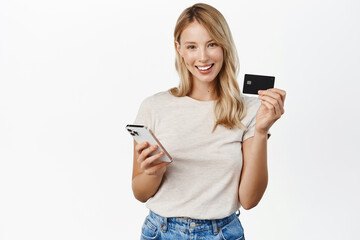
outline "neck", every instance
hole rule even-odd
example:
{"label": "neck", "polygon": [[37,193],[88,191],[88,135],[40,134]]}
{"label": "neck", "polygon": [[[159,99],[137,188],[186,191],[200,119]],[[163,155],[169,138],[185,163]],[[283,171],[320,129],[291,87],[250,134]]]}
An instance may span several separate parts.
{"label": "neck", "polygon": [[193,85],[191,93],[187,95],[190,97],[200,101],[210,101],[215,100],[218,98],[215,87],[215,81],[210,82],[212,83],[207,83],[195,81],[193,81]]}

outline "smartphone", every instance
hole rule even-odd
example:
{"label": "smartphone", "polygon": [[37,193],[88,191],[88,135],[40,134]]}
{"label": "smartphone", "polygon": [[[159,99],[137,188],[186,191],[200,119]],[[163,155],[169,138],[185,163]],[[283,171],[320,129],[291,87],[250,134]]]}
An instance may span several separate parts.
{"label": "smartphone", "polygon": [[275,77],[273,76],[253,75],[254,74],[245,74],[244,81],[243,89],[243,93],[254,94],[258,94],[258,90],[266,90],[274,87]]}
{"label": "smartphone", "polygon": [[143,125],[134,125],[128,124],[126,127],[127,131],[132,135],[134,139],[138,144],[142,142],[146,141],[151,145],[158,145],[158,147],[156,150],[149,154],[149,156],[152,156],[160,152],[160,151],[164,152],[164,155],[162,156],[154,162],[155,164],[161,162],[173,162],[172,158],[160,142],[149,128]]}

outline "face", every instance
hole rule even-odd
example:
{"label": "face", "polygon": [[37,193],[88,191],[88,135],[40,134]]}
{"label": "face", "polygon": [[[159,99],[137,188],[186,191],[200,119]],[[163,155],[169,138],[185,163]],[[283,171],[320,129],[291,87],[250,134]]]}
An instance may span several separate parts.
{"label": "face", "polygon": [[192,74],[194,81],[207,82],[212,82],[216,77],[220,71],[222,67],[223,61],[223,50],[210,36],[205,28],[196,21],[194,21],[185,28],[181,34],[180,39],[180,43],[176,42],[176,48],[179,53],[183,58],[187,68]]}

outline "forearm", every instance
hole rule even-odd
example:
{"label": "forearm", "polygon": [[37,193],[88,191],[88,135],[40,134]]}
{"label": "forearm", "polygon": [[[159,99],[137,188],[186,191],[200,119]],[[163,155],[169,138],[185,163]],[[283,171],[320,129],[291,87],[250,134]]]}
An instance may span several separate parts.
{"label": "forearm", "polygon": [[255,132],[249,153],[247,153],[246,165],[242,172],[241,180],[239,190],[239,195],[241,204],[245,209],[249,209],[257,205],[261,199],[266,189],[268,181],[267,158],[267,133],[263,133]]}
{"label": "forearm", "polygon": [[157,175],[148,175],[144,173],[142,173],[138,175],[132,180],[132,187],[133,193],[136,199],[142,202],[145,202],[156,193],[161,183],[163,176],[163,174]]}

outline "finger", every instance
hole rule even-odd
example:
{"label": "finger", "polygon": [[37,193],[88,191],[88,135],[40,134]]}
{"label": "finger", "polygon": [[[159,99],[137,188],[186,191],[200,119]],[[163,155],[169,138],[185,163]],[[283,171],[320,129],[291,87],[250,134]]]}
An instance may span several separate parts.
{"label": "finger", "polygon": [[162,151],[158,153],[156,153],[156,154],[145,159],[142,164],[145,166],[149,167],[150,166],[151,168],[151,165],[155,165],[157,164],[153,164],[157,159],[161,158],[164,154]]}
{"label": "finger", "polygon": [[145,160],[149,154],[157,149],[159,147],[156,145],[150,145],[152,146],[148,146],[145,150],[144,148],[139,156],[138,161],[139,163]]}
{"label": "finger", "polygon": [[[164,162],[166,163],[161,163],[154,166],[150,168],[149,168],[146,170],[144,172],[149,175],[153,175],[155,174],[169,164],[171,163],[167,162]],[[166,172],[166,169],[165,170]]]}
{"label": "finger", "polygon": [[276,114],[276,119],[279,119],[281,117],[282,113],[282,112],[280,108],[280,103],[277,101],[278,102],[274,105]]}
{"label": "finger", "polygon": [[153,167],[151,166],[154,161],[158,159],[164,155],[164,154],[162,151],[152,156],[147,158],[142,162],[140,166],[142,169],[146,169],[150,167]]}
{"label": "finger", "polygon": [[138,143],[135,147],[135,151],[136,150],[138,154],[140,154],[142,150],[148,146],[148,142],[145,141],[143,142]]}
{"label": "finger", "polygon": [[286,91],[281,89],[275,88],[270,88],[272,89],[267,89],[269,90],[277,93],[280,94],[281,97],[283,102],[285,101],[286,95]]}
{"label": "finger", "polygon": [[144,149],[148,148],[149,143],[147,142],[142,142],[138,144],[137,144],[135,148],[137,152],[138,156],[137,162],[139,163],[143,161],[144,160],[146,156],[142,155],[142,153],[144,150]]}
{"label": "finger", "polygon": [[[282,97],[278,92],[270,90],[269,88],[268,90],[259,93],[259,96],[269,96],[276,100],[279,104],[280,108],[283,109],[284,101],[283,103]],[[280,111],[278,112],[283,112],[281,111]]]}
{"label": "finger", "polygon": [[286,91],[282,90],[283,89],[271,88],[273,89],[269,89],[269,90],[277,93],[280,94],[282,101],[280,103],[280,108],[281,114],[284,114],[285,110],[284,109],[284,104],[286,96]]}
{"label": "finger", "polygon": [[[268,95],[280,100],[283,102],[285,101],[286,92],[284,90],[273,88],[265,90],[259,90],[258,93],[260,95]],[[276,94],[277,95],[279,96],[277,98]],[[276,95],[274,95],[275,93]]]}
{"label": "finger", "polygon": [[262,100],[262,104],[269,110],[270,110],[270,112],[274,115],[276,115],[276,110],[274,106],[275,105],[273,105],[265,100]]}
{"label": "finger", "polygon": [[267,96],[259,96],[259,98],[265,101],[266,101],[272,105],[273,105],[275,111],[275,115],[276,119],[280,118],[283,113],[284,112],[282,107],[280,105],[279,101]]}
{"label": "finger", "polygon": [[258,98],[262,100],[264,100],[270,103],[275,106],[277,103],[278,105],[278,100],[266,95],[265,95],[260,96],[259,94]]}

